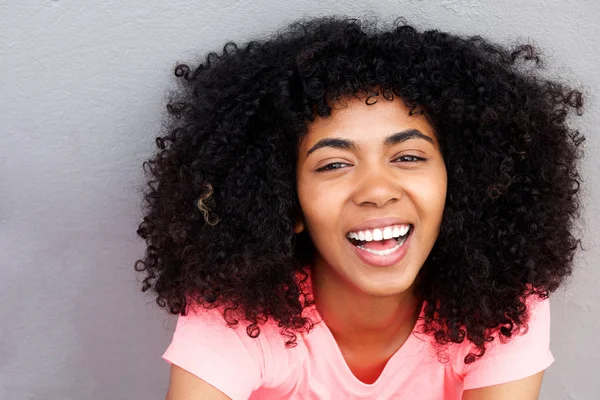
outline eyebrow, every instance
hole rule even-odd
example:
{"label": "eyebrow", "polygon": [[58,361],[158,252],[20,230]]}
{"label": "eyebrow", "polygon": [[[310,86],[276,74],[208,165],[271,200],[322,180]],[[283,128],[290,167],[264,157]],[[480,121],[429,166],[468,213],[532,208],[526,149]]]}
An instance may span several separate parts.
{"label": "eyebrow", "polygon": [[[348,150],[357,150],[359,147],[356,142],[350,140],[338,138],[326,138],[320,140],[307,151],[306,158],[312,153],[320,148],[329,147]],[[433,145],[434,143],[432,138],[424,134],[420,131],[416,129],[410,129],[395,133],[387,137],[384,142],[384,146],[390,146],[412,139],[420,139],[428,141]]]}

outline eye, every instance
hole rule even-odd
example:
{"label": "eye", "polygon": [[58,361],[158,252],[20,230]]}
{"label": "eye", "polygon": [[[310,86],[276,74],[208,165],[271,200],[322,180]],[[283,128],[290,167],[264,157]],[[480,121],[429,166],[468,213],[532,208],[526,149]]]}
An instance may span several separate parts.
{"label": "eye", "polygon": [[350,164],[338,162],[334,162],[326,165],[317,169],[316,171],[319,172],[329,171],[343,168],[343,166],[345,166],[350,165]]}
{"label": "eye", "polygon": [[399,160],[404,163],[416,163],[421,161],[425,161],[426,159],[424,158],[411,155],[404,155],[395,159],[395,161],[399,161]]}

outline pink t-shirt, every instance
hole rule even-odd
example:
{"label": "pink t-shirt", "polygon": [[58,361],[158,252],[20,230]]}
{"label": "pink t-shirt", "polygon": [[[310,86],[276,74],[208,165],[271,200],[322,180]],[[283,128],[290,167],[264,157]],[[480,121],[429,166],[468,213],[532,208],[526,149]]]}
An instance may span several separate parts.
{"label": "pink t-shirt", "polygon": [[[367,385],[355,377],[346,363],[331,332],[322,320],[315,318],[315,328],[307,334],[297,334],[297,347],[285,348],[285,339],[272,321],[261,327],[261,334],[255,339],[249,337],[242,322],[234,329],[227,326],[218,310],[208,310],[191,306],[187,316],[179,316],[172,341],[162,357],[167,362],[177,365],[204,380],[234,400],[251,399],[304,399],[308,400],[345,399],[460,400],[463,390],[505,383],[530,376],[545,369],[553,363],[554,358],[550,350],[550,313],[549,300],[540,301],[537,297],[530,297],[527,302],[531,317],[527,333],[514,336],[508,343],[502,344],[497,338],[487,345],[485,356],[466,366],[463,360],[470,350],[476,350],[467,340],[460,344],[450,344],[439,358],[433,345],[435,339],[420,332],[420,318],[403,346],[391,357],[377,381]],[[307,311],[316,315],[313,309]]]}

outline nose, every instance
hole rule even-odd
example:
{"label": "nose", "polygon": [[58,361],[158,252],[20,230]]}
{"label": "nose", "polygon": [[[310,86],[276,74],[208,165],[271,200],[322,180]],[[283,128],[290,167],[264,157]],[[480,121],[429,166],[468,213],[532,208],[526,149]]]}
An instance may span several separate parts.
{"label": "nose", "polygon": [[373,170],[366,172],[357,178],[357,183],[353,198],[353,201],[356,205],[363,206],[369,205],[379,207],[383,207],[389,203],[393,203],[398,201],[402,198],[403,192],[399,183],[391,174],[379,169]]}

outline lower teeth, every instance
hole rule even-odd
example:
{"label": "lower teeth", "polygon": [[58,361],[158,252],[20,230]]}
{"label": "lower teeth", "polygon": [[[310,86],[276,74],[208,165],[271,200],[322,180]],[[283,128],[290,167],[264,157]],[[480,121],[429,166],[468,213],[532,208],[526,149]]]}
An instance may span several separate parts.
{"label": "lower teeth", "polygon": [[396,245],[392,248],[384,250],[374,250],[366,248],[361,245],[357,245],[357,247],[368,252],[376,255],[383,256],[388,255],[394,252],[403,245],[403,244],[406,240],[408,236],[407,234],[406,236],[401,238]]}

